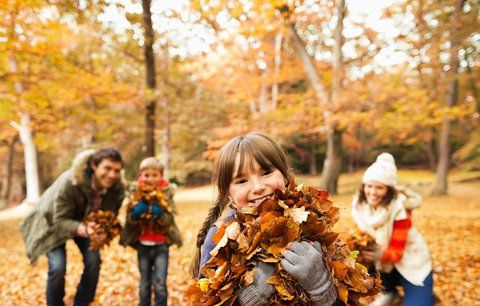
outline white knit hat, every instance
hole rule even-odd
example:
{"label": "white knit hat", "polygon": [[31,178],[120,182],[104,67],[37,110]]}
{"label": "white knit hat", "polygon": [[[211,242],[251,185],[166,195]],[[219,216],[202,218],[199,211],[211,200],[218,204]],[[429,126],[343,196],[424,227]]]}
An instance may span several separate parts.
{"label": "white knit hat", "polygon": [[388,153],[383,153],[378,155],[376,160],[365,172],[363,176],[362,181],[364,184],[368,182],[373,181],[390,186],[395,186],[397,182],[397,170],[394,159],[392,155]]}

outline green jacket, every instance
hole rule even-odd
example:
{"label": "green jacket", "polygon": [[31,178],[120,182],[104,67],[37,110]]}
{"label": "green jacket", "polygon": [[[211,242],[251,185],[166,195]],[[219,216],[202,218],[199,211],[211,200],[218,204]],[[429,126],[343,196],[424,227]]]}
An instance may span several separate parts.
{"label": "green jacket", "polygon": [[[20,230],[25,244],[26,252],[32,264],[36,262],[40,256],[60,245],[64,244],[67,240],[75,236],[76,230],[92,206],[93,190],[90,179],[85,172],[86,164],[89,158],[94,152],[94,150],[89,150],[81,153],[75,158],[70,169],[61,174],[53,184],[44,192],[33,210],[20,225]],[[111,210],[117,214],[124,197],[124,187],[122,182],[118,182],[108,189],[103,197],[102,206],[102,210]]]}
{"label": "green jacket", "polygon": [[[176,210],[175,204],[173,198],[174,192],[172,187],[173,186],[169,185],[163,189],[168,198],[168,202],[172,213],[165,211],[160,221],[160,226],[166,229],[165,233],[166,239],[166,243],[170,245],[175,244],[180,248],[183,244],[180,232],[175,222],[174,217]],[[129,215],[127,215],[125,224],[120,235],[120,244],[124,246],[130,246],[135,248],[138,242],[138,239],[141,233],[139,222],[132,221]]]}

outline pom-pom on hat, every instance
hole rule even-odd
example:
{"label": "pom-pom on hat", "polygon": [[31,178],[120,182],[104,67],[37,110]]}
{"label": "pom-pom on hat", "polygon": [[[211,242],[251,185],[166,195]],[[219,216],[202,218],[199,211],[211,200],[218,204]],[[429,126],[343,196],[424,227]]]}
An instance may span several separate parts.
{"label": "pom-pom on hat", "polygon": [[392,155],[388,153],[383,153],[378,155],[376,161],[369,167],[368,167],[363,176],[362,181],[364,184],[368,182],[374,181],[388,186],[395,186],[397,183],[397,170],[394,159]]}

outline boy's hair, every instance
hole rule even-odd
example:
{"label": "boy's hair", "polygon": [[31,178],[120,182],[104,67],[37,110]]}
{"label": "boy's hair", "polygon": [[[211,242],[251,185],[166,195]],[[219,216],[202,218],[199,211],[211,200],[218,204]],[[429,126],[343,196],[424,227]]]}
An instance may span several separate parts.
{"label": "boy's hair", "polygon": [[[386,185],[387,187],[387,192],[386,194],[380,203],[380,205],[384,206],[388,206],[395,197],[396,197],[397,193],[396,189],[394,187]],[[367,203],[365,192],[364,193],[365,184],[362,183],[359,188],[358,193],[358,198],[357,202],[360,203]]]}
{"label": "boy's hair", "polygon": [[144,159],[143,159],[139,166],[139,172],[141,172],[144,170],[148,169],[152,169],[159,170],[162,175],[164,174],[164,165],[155,157],[148,157]]}
{"label": "boy's hair", "polygon": [[93,163],[96,167],[100,164],[102,160],[106,159],[123,164],[122,158],[120,153],[117,149],[110,147],[106,147],[108,148],[102,148],[95,151],[89,158],[87,162],[86,169],[87,174],[90,176],[92,175],[94,171],[92,167]]}
{"label": "boy's hair", "polygon": [[228,195],[229,187],[233,178],[238,173],[233,173],[235,170],[235,160],[240,153],[240,159],[238,171],[242,171],[245,166],[252,168],[255,160],[264,170],[275,168],[279,170],[288,182],[293,179],[293,169],[285,151],[270,138],[260,133],[250,133],[245,135],[235,137],[222,147],[214,163],[213,172],[213,183],[218,187],[218,197],[211,207],[207,216],[197,236],[197,240],[196,244],[197,248],[196,253],[191,266],[191,273],[193,277],[197,276],[199,270],[200,258],[200,249],[204,242],[207,233],[211,226],[219,217],[229,201]]}

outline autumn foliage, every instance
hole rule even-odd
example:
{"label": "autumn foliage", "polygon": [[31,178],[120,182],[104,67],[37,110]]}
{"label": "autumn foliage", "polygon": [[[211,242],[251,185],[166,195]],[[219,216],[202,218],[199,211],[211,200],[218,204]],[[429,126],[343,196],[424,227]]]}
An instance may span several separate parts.
{"label": "autumn foliage", "polygon": [[106,245],[108,245],[115,236],[119,235],[121,228],[121,224],[117,218],[117,214],[111,211],[107,210],[96,210],[89,213],[87,217],[83,222],[86,226],[90,223],[95,223],[95,231],[89,235],[90,240],[91,242],[90,249],[99,249]]}
{"label": "autumn foliage", "polygon": [[366,233],[357,229],[354,231],[350,232],[347,238],[345,238],[347,246],[352,250],[357,251],[356,258],[356,262],[357,262],[369,268],[373,264],[362,256],[362,251],[370,251],[370,252],[375,250],[376,246],[375,238]]}
{"label": "autumn foliage", "polygon": [[[131,200],[127,208],[127,214],[129,217],[133,209],[139,202],[151,203],[157,203],[162,210],[172,213],[171,209],[168,202],[168,197],[165,193],[163,188],[159,187],[155,187],[150,185],[144,184],[140,184],[135,192],[131,196]],[[137,221],[143,234],[145,231],[152,232],[159,232],[161,228],[159,221],[162,217],[152,214],[150,210],[145,211],[147,212],[142,213],[139,220]]]}
{"label": "autumn foliage", "polygon": [[203,278],[196,280],[187,290],[185,295],[189,305],[232,305],[237,297],[237,289],[250,285],[254,278],[256,262],[260,261],[275,264],[276,268],[274,275],[267,280],[275,287],[275,293],[269,300],[269,305],[309,305],[309,297],[293,278],[284,271],[280,263],[283,251],[287,248],[289,243],[295,241],[320,241],[327,265],[338,291],[338,298],[348,305],[361,305],[362,299],[372,297],[379,292],[380,280],[371,277],[364,266],[356,262],[355,255],[332,229],[339,219],[339,209],[328,200],[329,192],[311,187],[297,186],[292,182],[286,191],[277,190],[272,198],[264,201],[257,206],[248,204],[240,209],[232,220],[223,224],[213,238],[216,246],[211,252],[212,257],[202,268]]}

